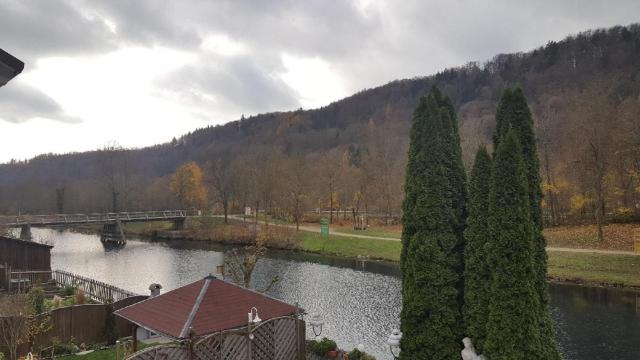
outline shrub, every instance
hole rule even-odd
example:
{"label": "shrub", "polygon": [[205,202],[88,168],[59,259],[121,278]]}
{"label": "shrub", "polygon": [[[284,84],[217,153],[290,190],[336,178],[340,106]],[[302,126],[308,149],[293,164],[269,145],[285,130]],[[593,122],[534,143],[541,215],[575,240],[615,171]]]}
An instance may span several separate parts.
{"label": "shrub", "polygon": [[269,248],[282,249],[297,249],[300,247],[300,243],[297,238],[295,230],[290,228],[278,226],[269,226],[258,233],[256,240],[257,245]]}
{"label": "shrub", "polygon": [[611,221],[614,223],[630,223],[634,221],[634,212],[632,208],[625,207],[621,207],[616,209],[615,209],[612,215],[611,216]]}
{"label": "shrub", "polygon": [[332,350],[336,350],[337,346],[336,342],[325,337],[319,342],[315,342],[314,340],[315,344],[309,349],[315,354],[319,356],[323,356],[328,352]]}
{"label": "shrub", "polygon": [[65,285],[62,291],[62,295],[65,296],[73,296],[75,292],[76,288],[75,287],[70,285]]}
{"label": "shrub", "polygon": [[5,356],[4,353],[0,352],[0,360],[5,360]]}
{"label": "shrub", "polygon": [[315,354],[317,350],[318,345],[318,341],[314,340],[309,340],[306,345],[306,349],[307,351]]}
{"label": "shrub", "polygon": [[74,296],[74,304],[79,305],[88,303],[87,302],[87,298],[83,290],[81,289],[76,289]]}
{"label": "shrub", "polygon": [[61,355],[74,354],[78,352],[79,350],[78,346],[73,343],[73,340],[67,343],[64,343],[60,342],[58,338],[53,338],[52,341],[53,347],[53,351],[54,355]]}
{"label": "shrub", "polygon": [[115,344],[117,338],[115,331],[115,318],[113,305],[110,301],[106,305],[106,314],[104,330],[104,339],[107,345],[111,345]]}
{"label": "shrub", "polygon": [[347,354],[349,360],[376,360],[375,356],[370,355],[365,352],[361,351],[356,348],[355,348]]}
{"label": "shrub", "polygon": [[32,309],[35,314],[40,314],[44,312],[45,308],[45,294],[43,289],[39,287],[34,287],[28,292],[27,299]]}

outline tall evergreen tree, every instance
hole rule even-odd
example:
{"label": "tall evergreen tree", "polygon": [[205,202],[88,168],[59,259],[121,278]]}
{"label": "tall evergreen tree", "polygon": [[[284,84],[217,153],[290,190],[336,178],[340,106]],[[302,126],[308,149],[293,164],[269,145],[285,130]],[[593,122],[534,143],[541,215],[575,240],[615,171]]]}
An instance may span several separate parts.
{"label": "tall evergreen tree", "polygon": [[543,235],[543,228],[541,202],[543,195],[541,185],[539,158],[538,159],[533,119],[524,94],[521,88],[505,90],[499,104],[496,115],[496,131],[494,135],[494,149],[498,148],[500,142],[508,131],[513,130],[519,141],[525,166],[526,177],[528,185],[528,195],[530,210],[530,215],[533,225],[533,259],[534,281],[533,286],[540,305],[538,317],[543,338],[543,345],[546,360],[561,359],[555,343],[553,324],[549,312],[549,299],[547,281],[547,264],[546,241]]}
{"label": "tall evergreen tree", "polygon": [[533,225],[531,219],[525,165],[516,133],[512,129],[501,139],[495,153],[489,200],[489,227],[492,237],[488,262],[492,268],[491,291],[484,349],[485,355],[492,360],[545,359],[541,350],[540,329],[538,325],[539,306],[533,283],[532,253],[533,245]]}
{"label": "tall evergreen tree", "polygon": [[489,248],[491,238],[488,221],[489,196],[491,183],[492,159],[485,147],[480,147],[476,154],[469,185],[469,192],[470,193],[468,227],[465,232],[465,245],[464,260],[465,264],[464,277],[465,286],[463,311],[465,328],[465,335],[471,338],[476,348],[482,353],[484,341],[486,337],[486,326],[488,315],[488,304],[491,297],[491,270],[486,260],[490,250]]}
{"label": "tall evergreen tree", "polygon": [[462,152],[458,124],[454,107],[450,99],[445,96],[444,97],[435,85],[432,89],[432,93],[444,113],[441,115],[447,119],[443,122],[444,128],[444,135],[447,142],[448,162],[447,168],[448,168],[452,199],[452,205],[455,217],[455,221],[454,225],[460,239],[460,243],[463,244],[463,238],[467,223],[468,211],[467,207],[468,195],[466,180],[466,174],[462,157]]}
{"label": "tall evergreen tree", "polygon": [[[468,196],[466,180],[466,174],[463,163],[458,124],[454,107],[449,98],[445,96],[434,86],[432,89],[432,93],[441,110],[441,114],[443,121],[443,132],[442,137],[445,142],[445,154],[448,183],[450,189],[449,193],[453,214],[452,223],[458,241],[454,250],[460,254],[464,254],[465,249],[464,232],[467,226],[468,208],[467,209]],[[464,277],[461,277],[457,286],[458,292],[458,303],[460,311],[463,311],[465,287]],[[463,275],[465,262],[461,261],[457,272]]]}
{"label": "tall evergreen tree", "polygon": [[462,334],[458,287],[461,281],[461,255],[458,250],[459,240],[455,227],[456,222],[452,202],[452,187],[449,179],[451,159],[450,143],[447,138],[450,120],[448,111],[444,110],[433,93],[421,100],[414,115],[405,184],[405,200],[403,206],[403,217],[404,227],[402,241],[401,266],[403,273],[403,306],[401,314],[401,327],[403,334],[401,345],[401,358],[406,360],[437,359],[451,359],[459,357]]}

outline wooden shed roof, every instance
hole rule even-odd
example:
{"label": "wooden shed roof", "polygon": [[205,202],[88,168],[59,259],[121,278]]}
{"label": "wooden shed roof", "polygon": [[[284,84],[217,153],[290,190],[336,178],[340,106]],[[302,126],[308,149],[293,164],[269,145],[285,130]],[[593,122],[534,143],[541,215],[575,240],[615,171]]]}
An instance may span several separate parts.
{"label": "wooden shed roof", "polygon": [[28,241],[15,238],[12,237],[0,236],[0,241],[4,241],[13,242],[21,245],[28,246],[38,247],[49,248],[49,249],[53,248],[53,246],[32,241]]}
{"label": "wooden shed roof", "polygon": [[195,336],[202,336],[225,330],[246,326],[248,321],[247,315],[252,307],[256,307],[259,312],[259,316],[264,320],[295,314],[298,308],[284,302],[256,292],[216,278],[211,275],[203,279],[166,293],[151,298],[119,310],[115,314],[149,330],[176,339],[188,339],[191,329]]}

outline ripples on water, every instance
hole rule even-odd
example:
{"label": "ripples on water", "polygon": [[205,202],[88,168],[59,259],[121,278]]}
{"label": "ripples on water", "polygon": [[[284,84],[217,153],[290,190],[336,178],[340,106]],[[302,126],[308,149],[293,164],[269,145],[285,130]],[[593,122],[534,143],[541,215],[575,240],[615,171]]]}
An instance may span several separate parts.
{"label": "ripples on water", "polygon": [[[303,254],[274,253],[271,258],[262,259],[255,269],[253,281],[256,288],[264,287],[274,275],[282,279],[272,287],[270,294],[289,303],[297,302],[309,313],[321,313],[325,322],[322,335],[335,339],[342,348],[350,349],[362,343],[368,351],[380,359],[390,359],[386,339],[391,330],[399,326],[399,313],[401,304],[399,271],[396,265],[385,263],[364,263],[351,260]],[[199,279],[214,271],[214,266],[221,258],[222,247],[200,243],[152,243],[130,240],[124,249],[105,251],[97,236],[45,229],[33,229],[34,235],[52,242],[55,246],[52,252],[52,268],[66,270],[101,280],[123,288],[145,294],[149,284],[159,281],[167,291]],[[640,359],[640,299],[636,293],[611,289],[591,288],[568,285],[552,285],[550,289],[553,318],[556,324],[558,340],[566,360],[635,360]],[[312,333],[309,327],[306,336],[311,337]]]}

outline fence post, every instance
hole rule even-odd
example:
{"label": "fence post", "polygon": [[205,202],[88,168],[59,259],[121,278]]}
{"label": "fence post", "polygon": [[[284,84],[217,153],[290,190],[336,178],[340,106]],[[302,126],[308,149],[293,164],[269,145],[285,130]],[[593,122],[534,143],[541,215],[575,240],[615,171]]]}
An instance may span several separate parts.
{"label": "fence post", "polygon": [[634,232],[635,234],[634,239],[635,237],[634,245],[634,249],[636,254],[640,255],[640,228],[636,228]]}

